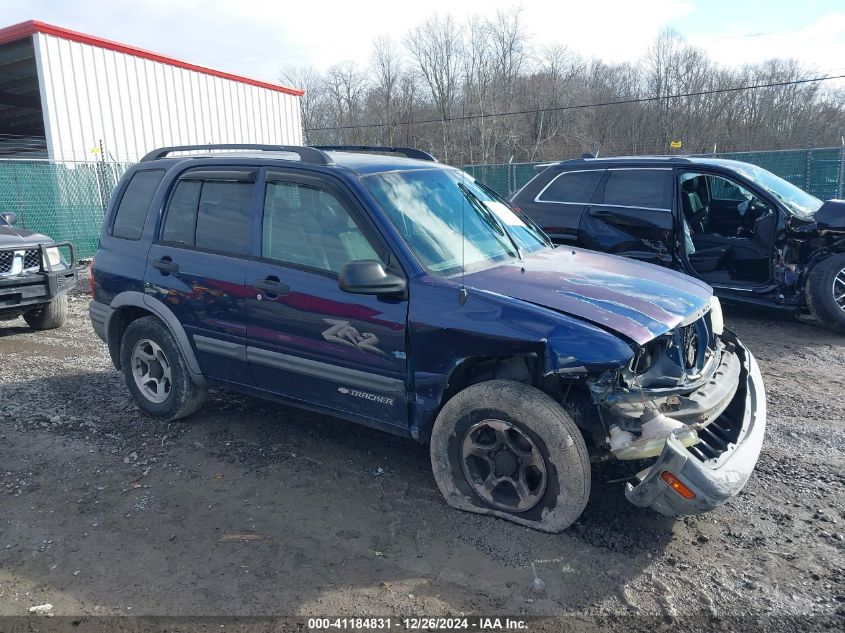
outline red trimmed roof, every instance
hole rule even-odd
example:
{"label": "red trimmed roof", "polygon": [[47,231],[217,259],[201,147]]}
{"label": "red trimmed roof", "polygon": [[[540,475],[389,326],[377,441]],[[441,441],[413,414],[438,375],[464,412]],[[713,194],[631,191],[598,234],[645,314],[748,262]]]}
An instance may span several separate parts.
{"label": "red trimmed roof", "polygon": [[72,41],[95,46],[197,72],[297,96],[303,95],[305,91],[293,88],[265,82],[193,64],[143,49],[48,24],[35,20],[31,20],[0,29],[0,44],[18,40],[39,33],[53,36]]}

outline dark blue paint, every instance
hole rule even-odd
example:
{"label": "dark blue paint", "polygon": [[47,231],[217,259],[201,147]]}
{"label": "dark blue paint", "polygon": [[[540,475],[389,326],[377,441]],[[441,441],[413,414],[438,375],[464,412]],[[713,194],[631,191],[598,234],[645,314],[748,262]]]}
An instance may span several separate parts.
{"label": "dark blue paint", "polygon": [[[167,174],[153,200],[141,240],[132,242],[110,236],[106,222],[95,262],[95,300],[109,305],[121,292],[141,292],[162,302],[181,324],[205,376],[213,380],[259,396],[275,398],[406,435],[420,436],[436,414],[456,372],[478,360],[519,356],[537,359],[541,372],[596,373],[626,365],[639,345],[669,330],[709,301],[710,287],[681,274],[624,259],[582,250],[546,249],[517,261],[460,277],[442,278],[426,274],[359,179],[362,175],[390,170],[453,169],[436,163],[380,156],[333,153],[336,165],[320,166],[272,156],[171,158],[142,163],[125,174],[115,201],[136,169],[166,168]],[[392,299],[341,292],[334,276],[260,258],[261,210],[266,170],[281,171],[327,180],[357,207],[389,253],[394,269],[403,271],[408,281],[408,297]],[[156,243],[162,212],[175,180],[185,169],[204,166],[258,168],[253,200],[250,255],[239,257]],[[364,397],[350,395],[350,387],[333,372],[321,377],[313,372],[328,366],[355,378]],[[269,277],[287,286],[276,295],[257,289],[254,284]],[[208,339],[229,345],[240,358],[224,357],[209,351]],[[164,273],[152,264],[165,256],[180,267],[177,272]],[[309,364],[308,373],[292,370],[291,358]],[[462,282],[469,292],[463,305],[458,299]],[[204,349],[197,349],[192,335],[205,337]],[[372,389],[361,384],[361,375],[372,377]]]}

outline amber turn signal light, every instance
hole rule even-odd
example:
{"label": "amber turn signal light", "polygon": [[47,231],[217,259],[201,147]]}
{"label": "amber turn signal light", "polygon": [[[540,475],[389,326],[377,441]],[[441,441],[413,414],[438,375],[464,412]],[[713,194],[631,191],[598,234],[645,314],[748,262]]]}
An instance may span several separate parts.
{"label": "amber turn signal light", "polygon": [[668,471],[663,471],[661,474],[661,479],[682,497],[689,500],[695,498],[695,493],[687,487],[674,475]]}

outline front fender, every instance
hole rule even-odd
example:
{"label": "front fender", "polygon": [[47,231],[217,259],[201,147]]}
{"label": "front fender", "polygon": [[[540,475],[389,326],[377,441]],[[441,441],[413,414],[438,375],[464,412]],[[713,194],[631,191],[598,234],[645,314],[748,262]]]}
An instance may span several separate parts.
{"label": "front fender", "polygon": [[446,399],[458,389],[463,367],[479,360],[510,358],[520,356],[538,359],[538,369],[546,376],[555,373],[578,374],[595,374],[626,365],[633,357],[633,348],[619,336],[581,319],[521,300],[491,292],[473,289],[464,304],[459,303],[457,287],[430,278],[424,283],[412,280],[409,314],[410,363],[413,379],[415,398],[410,417],[412,435],[423,438]]}

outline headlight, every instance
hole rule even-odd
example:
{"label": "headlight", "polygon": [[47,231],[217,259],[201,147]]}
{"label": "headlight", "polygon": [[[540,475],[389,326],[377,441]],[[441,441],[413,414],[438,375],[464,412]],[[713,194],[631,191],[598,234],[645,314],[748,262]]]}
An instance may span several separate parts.
{"label": "headlight", "polygon": [[718,336],[724,332],[724,320],[720,302],[716,296],[712,296],[710,299],[710,304],[711,326],[714,334]]}
{"label": "headlight", "polygon": [[45,249],[45,266],[53,267],[57,267],[62,265],[62,258],[59,249],[56,247],[49,247]]}

